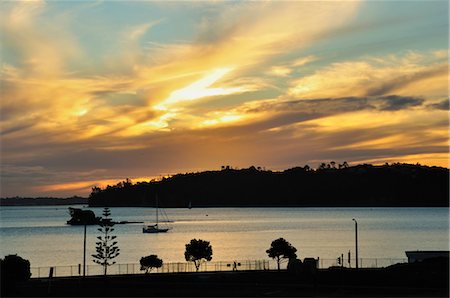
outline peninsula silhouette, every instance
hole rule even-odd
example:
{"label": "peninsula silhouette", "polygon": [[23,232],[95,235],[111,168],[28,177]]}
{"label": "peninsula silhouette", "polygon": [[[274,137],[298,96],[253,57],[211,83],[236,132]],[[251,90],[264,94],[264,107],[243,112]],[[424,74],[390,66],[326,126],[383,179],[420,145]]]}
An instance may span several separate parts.
{"label": "peninsula silhouette", "polygon": [[376,166],[369,164],[350,166],[345,162],[341,164],[333,162],[321,164],[317,170],[308,166],[291,168],[283,171],[272,171],[253,166],[245,169],[234,169],[229,166],[223,166],[221,170],[179,174],[159,180],[133,183],[129,178],[115,185],[102,188],[94,187],[88,199],[89,206],[154,206],[156,194],[164,207],[192,208],[199,207],[373,207],[442,207],[449,206],[449,169],[442,167],[395,163]]}

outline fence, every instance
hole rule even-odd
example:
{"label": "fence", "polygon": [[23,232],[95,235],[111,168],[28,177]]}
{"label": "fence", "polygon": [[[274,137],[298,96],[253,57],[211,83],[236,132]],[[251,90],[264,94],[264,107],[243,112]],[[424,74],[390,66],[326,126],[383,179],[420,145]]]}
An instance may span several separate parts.
{"label": "fence", "polygon": [[[389,266],[394,264],[401,263],[406,263],[408,258],[358,258],[358,268],[380,268]],[[334,266],[340,266],[348,268],[355,268],[355,259],[353,258],[350,263],[346,260],[342,264],[336,259],[324,259],[318,258],[318,268],[328,268]]]}
{"label": "fence", "polygon": [[[222,261],[218,262],[206,262],[201,265],[199,269],[200,272],[243,270],[269,270],[270,268],[276,268],[274,261],[262,260],[245,260],[247,261],[226,262]],[[380,268],[389,266],[398,263],[407,263],[407,258],[358,258],[359,268]],[[175,263],[164,263],[162,267],[153,269],[151,273],[168,273],[191,272],[195,272],[196,268],[192,262],[179,262]],[[113,275],[120,274],[142,274],[139,264],[116,264],[108,267],[107,274]],[[53,276],[57,277],[78,276],[83,274],[81,265],[74,265],[72,266],[53,266]],[[341,266],[349,268],[355,267],[354,259],[349,263],[344,259],[344,264],[340,264],[337,259],[326,259],[318,258],[318,268],[328,268],[334,266]],[[32,277],[49,277],[49,272],[51,267],[31,267]],[[103,267],[100,265],[86,265],[86,275],[90,276],[99,275],[103,275]],[[287,264],[285,261],[280,268],[286,269]]]}
{"label": "fence", "polygon": [[[269,260],[247,260],[245,261],[238,261],[226,262],[222,261],[218,262],[206,262],[201,265],[199,269],[200,272],[227,271],[238,270],[269,270]],[[81,265],[74,265],[70,266],[37,267],[31,267],[32,278],[49,277],[50,268],[53,268],[53,276],[58,277],[81,276],[83,274]],[[150,273],[169,273],[192,272],[196,271],[195,265],[191,262],[179,262],[175,263],[164,263],[162,267],[153,269]],[[107,275],[128,274],[141,274],[145,271],[140,270],[140,264],[115,264],[107,268]],[[100,265],[86,265],[86,276],[103,275],[103,267]]]}

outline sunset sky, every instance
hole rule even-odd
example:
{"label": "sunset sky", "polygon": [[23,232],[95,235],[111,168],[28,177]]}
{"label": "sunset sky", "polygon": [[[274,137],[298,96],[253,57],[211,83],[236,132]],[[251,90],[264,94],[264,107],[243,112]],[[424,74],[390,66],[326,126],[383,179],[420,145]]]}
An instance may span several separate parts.
{"label": "sunset sky", "polygon": [[316,169],[321,162],[375,163],[404,162],[449,167],[448,39],[449,15],[448,1],[253,1],[157,2],[151,1],[2,1],[0,5],[1,79],[0,91],[1,173],[1,196],[57,196],[88,195],[92,186],[113,184],[128,177],[137,181],[170,174],[217,169],[224,165],[242,168],[253,165],[278,170],[307,164]]}

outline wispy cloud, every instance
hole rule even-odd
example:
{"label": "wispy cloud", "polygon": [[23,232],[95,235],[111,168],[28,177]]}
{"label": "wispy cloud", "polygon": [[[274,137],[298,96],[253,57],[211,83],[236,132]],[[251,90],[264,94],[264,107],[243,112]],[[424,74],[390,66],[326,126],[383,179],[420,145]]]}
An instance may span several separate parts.
{"label": "wispy cloud", "polygon": [[336,97],[345,96],[377,96],[393,94],[404,95],[424,95],[438,97],[446,96],[448,88],[447,76],[448,72],[448,61],[441,56],[437,58],[433,55],[416,53],[410,53],[403,56],[369,57],[365,60],[337,62],[318,70],[313,74],[294,80],[288,94],[300,98]]}
{"label": "wispy cloud", "polygon": [[130,40],[137,40],[142,37],[145,33],[153,27],[157,25],[163,21],[163,19],[161,19],[155,21],[139,25],[135,26],[134,26],[129,30],[127,30],[126,35]]}

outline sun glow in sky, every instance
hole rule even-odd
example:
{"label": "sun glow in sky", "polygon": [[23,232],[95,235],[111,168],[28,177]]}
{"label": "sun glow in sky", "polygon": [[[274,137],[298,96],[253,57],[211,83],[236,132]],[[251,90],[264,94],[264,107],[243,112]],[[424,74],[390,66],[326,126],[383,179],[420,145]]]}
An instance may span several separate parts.
{"label": "sun glow in sky", "polygon": [[57,196],[88,195],[92,186],[110,184],[128,177],[137,181],[182,172],[218,169],[223,165],[238,167],[261,166],[275,170],[308,164],[315,169],[321,162],[375,163],[402,162],[449,166],[449,118],[448,63],[449,1],[205,1],[197,2],[142,1],[0,1],[0,86],[1,196]]}
{"label": "sun glow in sky", "polygon": [[158,109],[166,110],[168,106],[176,106],[181,104],[187,101],[191,101],[205,97],[208,97],[221,95],[225,95],[242,92],[244,90],[240,87],[230,88],[207,88],[233,69],[227,68],[223,68],[221,69],[216,69],[214,70],[203,78],[181,89],[173,91],[168,98],[161,103],[154,107]]}

